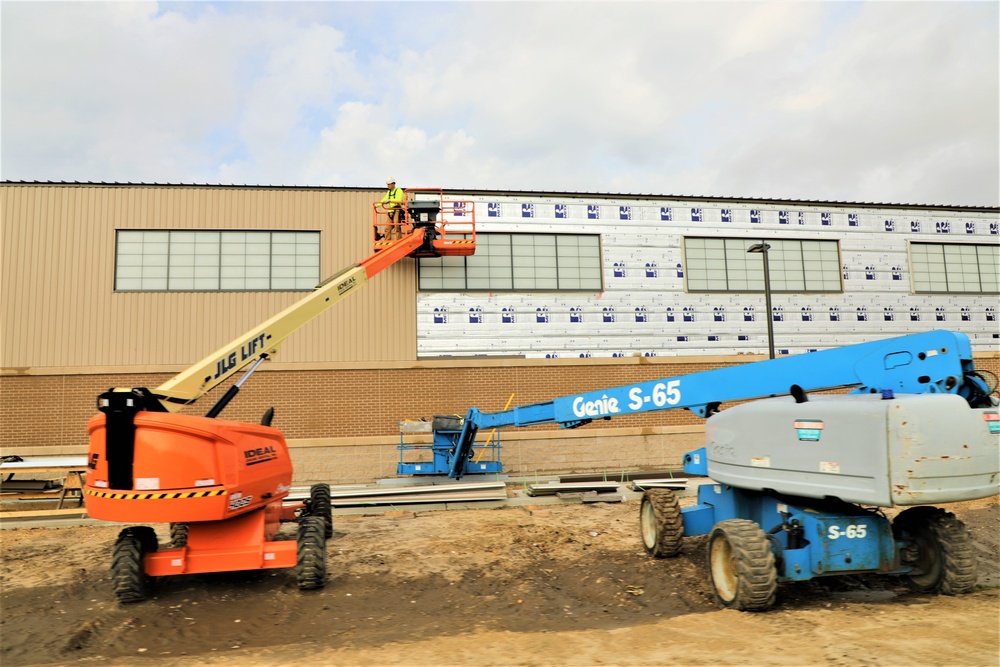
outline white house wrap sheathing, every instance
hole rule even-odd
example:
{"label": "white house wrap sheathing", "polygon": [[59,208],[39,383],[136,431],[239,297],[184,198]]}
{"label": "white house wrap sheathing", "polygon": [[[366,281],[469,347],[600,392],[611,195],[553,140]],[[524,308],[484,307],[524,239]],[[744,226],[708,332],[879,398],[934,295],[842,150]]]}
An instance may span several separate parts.
{"label": "white house wrap sheathing", "polygon": [[485,195],[475,199],[478,232],[596,234],[601,236],[604,292],[418,292],[418,356],[521,355],[531,358],[579,357],[721,355],[767,352],[767,331],[763,293],[686,293],[683,240],[687,236],[729,238],[839,240],[844,293],[772,294],[773,327],[777,354],[792,354],[931,329],[954,329],[969,335],[975,352],[994,351],[998,346],[997,294],[913,294],[909,271],[908,242],[997,244],[1000,240],[1000,224],[996,212],[840,204],[836,205],[628,199]]}

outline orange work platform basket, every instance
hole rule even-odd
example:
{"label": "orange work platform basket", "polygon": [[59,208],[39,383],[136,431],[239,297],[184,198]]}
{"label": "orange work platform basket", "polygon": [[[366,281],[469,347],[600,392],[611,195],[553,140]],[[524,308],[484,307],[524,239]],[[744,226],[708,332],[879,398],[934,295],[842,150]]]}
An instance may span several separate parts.
{"label": "orange work platform basket", "polygon": [[372,227],[373,247],[376,252],[386,249],[396,241],[410,235],[418,228],[424,229],[424,243],[409,256],[416,257],[469,256],[475,253],[475,209],[473,201],[446,198],[440,188],[411,188],[405,190],[406,198],[403,202],[380,201],[373,203]]}

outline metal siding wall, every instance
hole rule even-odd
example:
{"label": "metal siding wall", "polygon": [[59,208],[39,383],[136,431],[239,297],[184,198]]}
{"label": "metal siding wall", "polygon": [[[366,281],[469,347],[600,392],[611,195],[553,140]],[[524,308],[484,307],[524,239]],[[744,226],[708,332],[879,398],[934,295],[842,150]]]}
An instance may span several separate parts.
{"label": "metal siding wall", "polygon": [[103,235],[96,231],[91,223],[101,205],[99,192],[94,190],[69,189],[55,197],[50,189],[33,187],[4,188],[2,313],[3,327],[1,357],[3,368],[22,368],[34,366],[46,359],[74,359],[73,364],[82,364],[101,343],[99,337],[92,335],[100,312],[94,308],[94,295],[101,285],[110,290],[113,269]]}
{"label": "metal siding wall", "polygon": [[[907,268],[906,240],[996,243],[998,232],[997,211],[906,210],[857,205],[727,203],[504,195],[476,196],[480,231],[578,231],[581,227],[601,233],[605,274],[604,294],[484,294],[416,293],[414,260],[407,260],[376,277],[372,284],[291,336],[274,364],[295,363],[408,361],[423,357],[445,354],[523,354],[530,356],[642,354],[731,354],[738,349],[764,349],[762,318],[746,324],[743,311],[748,303],[759,308],[760,295],[703,295],[684,292],[680,239],[684,234],[841,239],[845,291],[843,295],[776,295],[774,302],[785,310],[774,334],[793,352],[930,328],[958,328],[971,334],[977,349],[996,349],[995,296],[913,295],[895,267]],[[6,373],[70,367],[98,369],[183,367],[197,360],[301,297],[302,293],[113,293],[114,229],[296,229],[321,231],[322,279],[369,255],[370,204],[379,191],[175,186],[38,185],[0,184],[2,260],[0,268],[0,365]],[[499,312],[502,305],[516,308],[517,324],[502,325]],[[568,324],[570,306],[585,310],[584,325]],[[468,309],[482,306],[485,324],[469,325]],[[448,310],[447,324],[434,323],[434,308]],[[798,325],[805,303],[813,309],[812,321]],[[827,311],[841,308],[842,320],[831,325]],[[660,206],[671,206],[675,218],[664,223]],[[682,307],[697,311],[690,323],[680,318]],[[721,208],[732,209],[732,220],[718,220]],[[628,267],[621,278],[611,268],[616,262]],[[604,308],[617,309],[612,321],[604,321]],[[920,309],[920,322],[910,321],[909,309]],[[704,213],[704,220],[693,220],[692,205]],[[548,309],[544,323],[535,317],[538,308]],[[656,267],[652,279],[644,274],[647,263]],[[760,210],[758,223],[751,222],[750,209]],[[750,335],[750,342],[735,341],[738,333]],[[635,311],[644,308],[646,319],[639,323]],[[779,210],[792,211],[783,222]]]}
{"label": "metal siding wall", "polygon": [[[188,187],[2,185],[2,198],[2,321],[0,365],[7,373],[19,369],[41,371],[46,367],[148,367],[191,364],[303,296],[305,292],[113,293],[115,229],[228,229],[317,230],[321,232],[321,280],[370,255],[370,202],[378,197],[371,191],[298,190]],[[416,354],[415,271],[413,260],[405,260],[376,277],[368,287],[333,307],[287,340],[275,362],[413,361]]]}

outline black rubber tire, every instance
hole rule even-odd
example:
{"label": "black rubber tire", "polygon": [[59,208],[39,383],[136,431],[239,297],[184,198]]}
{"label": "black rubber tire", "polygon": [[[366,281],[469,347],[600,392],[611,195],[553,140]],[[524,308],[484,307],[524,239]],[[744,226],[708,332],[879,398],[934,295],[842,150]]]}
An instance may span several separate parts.
{"label": "black rubber tire", "polygon": [[308,516],[300,519],[298,528],[297,545],[297,559],[296,572],[298,589],[307,590],[322,588],[325,584],[326,578],[326,542],[324,534],[324,525],[322,517],[314,516]]}
{"label": "black rubber tire", "polygon": [[675,557],[681,550],[683,534],[683,522],[678,500],[674,492],[668,489],[649,489],[644,492],[640,509],[640,535],[645,551],[654,558]]}
{"label": "black rubber tire", "polygon": [[964,524],[951,513],[939,508],[922,506],[910,508],[900,513],[893,522],[893,531],[896,539],[912,539],[911,546],[903,548],[901,564],[914,566],[917,571],[905,576],[906,585],[916,592],[950,595],[969,593],[976,587],[978,569],[972,537]]}
{"label": "black rubber tire", "polygon": [[177,548],[185,547],[187,545],[189,526],[187,523],[170,523],[169,527],[172,547]]}
{"label": "black rubber tire", "polygon": [[152,528],[145,526],[124,528],[119,534],[114,546],[111,570],[111,575],[114,593],[120,603],[142,602],[150,596],[154,579],[145,573],[143,559],[145,554],[157,551],[158,545],[156,535]]}
{"label": "black rubber tire", "polygon": [[722,606],[743,611],[765,611],[771,608],[775,601],[777,585],[777,574],[774,554],[767,536],[757,523],[743,519],[732,519],[716,523],[710,534],[708,548],[708,567],[715,596]]}
{"label": "black rubber tire", "polygon": [[309,516],[314,516],[321,517],[324,522],[324,535],[326,539],[330,539],[333,535],[332,505],[330,488],[328,484],[314,484],[310,490]]}

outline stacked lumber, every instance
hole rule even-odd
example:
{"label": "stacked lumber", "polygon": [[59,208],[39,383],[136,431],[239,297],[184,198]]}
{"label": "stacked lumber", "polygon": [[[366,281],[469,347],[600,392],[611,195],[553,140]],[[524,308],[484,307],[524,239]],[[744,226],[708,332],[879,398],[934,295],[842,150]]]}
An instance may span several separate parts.
{"label": "stacked lumber", "polygon": [[630,485],[631,490],[642,491],[652,488],[681,489],[687,488],[688,478],[655,478],[651,479],[634,480]]}
{"label": "stacked lumber", "polygon": [[569,474],[559,476],[559,482],[609,481],[615,480],[622,484],[646,480],[661,479],[665,478],[670,479],[684,476],[683,470],[679,468],[669,469],[632,471],[624,470],[616,472]]}
{"label": "stacked lumber", "polygon": [[560,497],[597,495],[598,497],[610,499],[618,493],[620,486],[625,486],[632,491],[641,492],[649,488],[685,489],[689,480],[687,477],[674,477],[675,470],[662,470],[660,471],[626,472],[621,473],[618,480],[609,479],[608,474],[577,474],[560,476],[557,481],[528,485],[525,492],[530,496],[556,495]]}
{"label": "stacked lumber", "polygon": [[533,484],[527,485],[526,490],[527,495],[532,496],[557,495],[562,496],[592,493],[597,494],[608,493],[615,494],[620,486],[618,482],[595,481],[591,482],[560,482],[548,482],[541,484]]}

